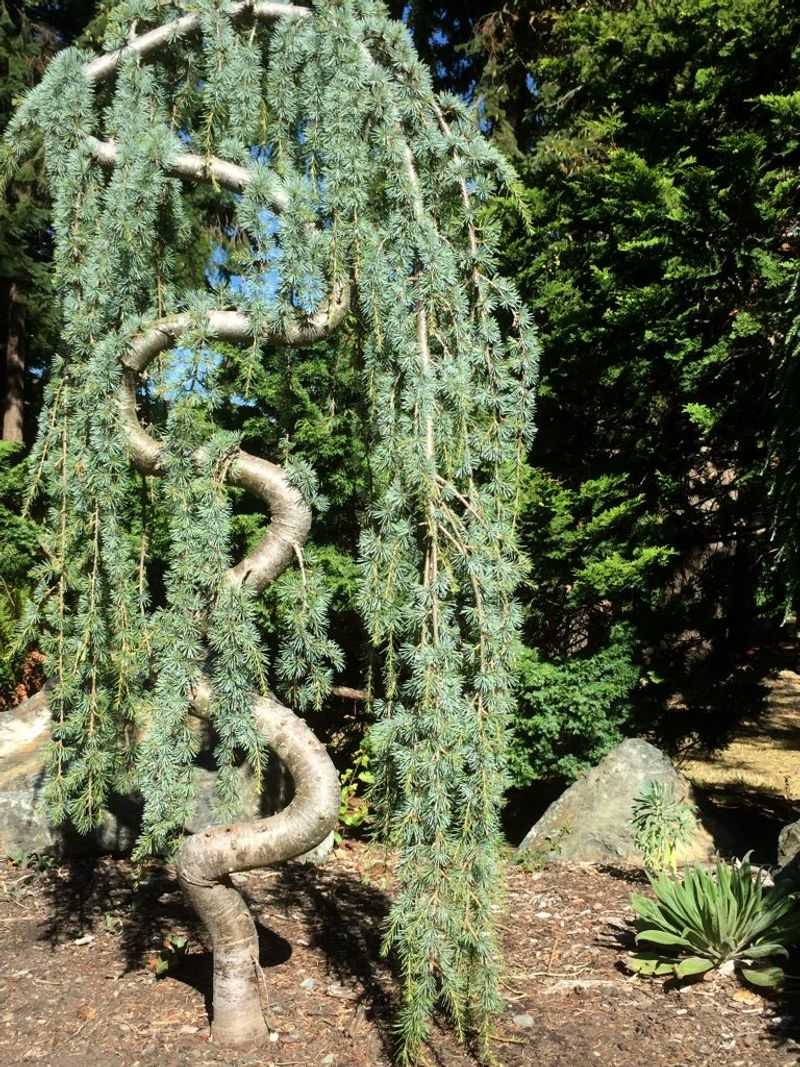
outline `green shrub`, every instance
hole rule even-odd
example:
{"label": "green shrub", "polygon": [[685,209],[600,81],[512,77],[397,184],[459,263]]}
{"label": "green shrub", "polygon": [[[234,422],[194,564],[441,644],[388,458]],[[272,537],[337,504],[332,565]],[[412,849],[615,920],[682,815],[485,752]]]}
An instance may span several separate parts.
{"label": "green shrub", "polygon": [[688,869],[680,881],[664,873],[651,880],[656,900],[635,894],[630,899],[637,916],[637,949],[630,963],[630,968],[643,975],[686,979],[725,965],[732,965],[741,977],[754,986],[771,987],[779,985],[785,976],[779,962],[787,959],[788,947],[800,941],[800,912],[796,897],[777,888],[767,888],[760,874],[755,873],[746,857],[738,866],[718,862],[714,874],[699,868]]}
{"label": "green shrub", "polygon": [[658,873],[667,868],[676,869],[677,850],[680,846],[689,844],[697,828],[697,822],[691,805],[676,797],[672,789],[665,783],[655,781],[648,784],[634,800],[632,819],[634,845],[643,857],[644,864],[648,871]]}
{"label": "green shrub", "polygon": [[20,516],[28,482],[28,470],[22,445],[10,442],[0,442],[0,708],[12,691],[22,668],[22,650],[17,649],[14,639],[17,627],[27,601],[31,583],[29,577],[38,549],[38,529],[35,523]]}
{"label": "green shrub", "polygon": [[364,826],[370,819],[370,808],[368,798],[364,795],[365,791],[375,784],[375,777],[370,768],[372,761],[368,738],[360,745],[353,758],[352,764],[340,775],[340,809],[339,818],[340,828],[337,832],[337,837],[341,838],[344,829],[353,830]]}
{"label": "green shrub", "polygon": [[546,662],[535,649],[523,649],[518,666],[518,708],[514,720],[514,731],[510,754],[510,769],[514,785],[523,787],[543,778],[574,780],[586,766],[595,764],[620,740],[631,713],[630,695],[638,682],[640,671],[634,660],[634,641],[630,627],[619,625],[612,628],[609,644],[593,654],[554,662]]}

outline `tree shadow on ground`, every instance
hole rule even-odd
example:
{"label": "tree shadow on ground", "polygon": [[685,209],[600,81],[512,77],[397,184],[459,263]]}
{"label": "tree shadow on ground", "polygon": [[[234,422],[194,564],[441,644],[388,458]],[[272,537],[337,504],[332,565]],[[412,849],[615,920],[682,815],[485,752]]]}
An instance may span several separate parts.
{"label": "tree shadow on ground", "polygon": [[632,726],[641,734],[649,737],[672,756],[706,755],[724,747],[739,733],[745,723],[756,724],[767,710],[767,690],[763,683],[771,671],[779,669],[772,649],[764,649],[738,659],[720,654],[687,668],[672,664],[662,666],[659,672],[665,681],[657,685],[647,686],[638,694]]}
{"label": "tree shadow on ground", "polygon": [[694,789],[701,820],[711,831],[718,850],[723,857],[741,857],[750,851],[753,863],[776,865],[778,838],[781,829],[798,817],[797,804],[774,793],[734,782]]}
{"label": "tree shadow on ground", "polygon": [[111,889],[97,878],[98,856],[81,856],[66,858],[61,866],[47,870],[44,876],[45,892],[49,902],[48,916],[40,935],[42,940],[48,941],[52,947],[65,942],[72,941],[94,931],[96,923],[104,905],[110,899]]}
{"label": "tree shadow on ground", "polygon": [[[357,1003],[362,1006],[367,1018],[377,1021],[387,1053],[392,1050],[388,1035],[392,1011],[391,988],[396,975],[394,965],[381,957],[382,928],[391,904],[388,897],[379,887],[323,867],[290,863],[281,867],[270,888],[270,903],[299,916],[308,933],[309,947],[322,953],[330,973],[344,989],[354,986],[360,987]],[[251,907],[257,911],[259,902],[248,900]]]}
{"label": "tree shadow on ground", "polygon": [[[768,1023],[767,1030],[770,1040],[785,1053],[790,1051],[788,1044],[792,1043],[791,1051],[795,1052],[800,1063],[800,978],[789,979],[784,988],[774,999],[775,1014]],[[800,975],[800,949],[796,948],[785,965],[787,973],[795,976]]]}
{"label": "tree shadow on ground", "polygon": [[[192,988],[203,996],[205,1009],[209,1022],[213,1023],[213,954],[209,951],[190,953],[171,964],[164,980],[175,980]],[[292,948],[290,942],[259,923],[255,923],[259,941],[259,963],[265,970],[288,962],[292,955]]]}
{"label": "tree shadow on ground", "polygon": [[[289,961],[299,925],[310,947],[323,955],[327,968],[338,987],[330,992],[349,999],[377,1024],[387,1052],[391,1052],[391,993],[395,977],[393,965],[380,958],[382,927],[389,910],[389,898],[380,888],[359,879],[355,873],[342,874],[330,868],[288,863],[274,871],[267,884],[257,874],[237,885],[256,919],[264,912],[264,922],[257,921],[261,965],[268,969]],[[201,993],[211,1020],[213,963],[206,934],[196,914],[185,902],[173,871],[155,861],[138,868],[127,862],[90,854],[64,859],[63,863],[42,873],[49,904],[48,917],[39,936],[54,947],[99,932],[111,932],[118,938],[126,973],[151,967],[174,933],[180,933],[202,949],[171,960],[164,980],[176,980]],[[268,927],[270,910],[290,914],[286,937]]]}
{"label": "tree shadow on ground", "polygon": [[185,903],[175,878],[164,864],[153,862],[137,867],[126,861],[93,854],[63,857],[61,865],[46,871],[44,884],[49,903],[48,917],[40,936],[54,946],[100,931],[118,935],[127,973],[146,966],[149,956],[163,945],[166,937],[177,929],[186,930],[190,937],[197,938],[200,930],[199,919]]}
{"label": "tree shadow on ground", "polygon": [[131,969],[143,963],[146,950],[155,935],[149,935],[145,932],[158,921],[160,932],[166,932],[168,919],[163,904],[154,909],[153,903],[170,888],[170,880],[162,867],[151,867],[141,881],[133,872],[131,866],[94,853],[64,856],[44,874],[44,887],[50,906],[41,937],[53,946],[101,931],[120,932],[125,955]]}
{"label": "tree shadow on ground", "polygon": [[[173,872],[162,863],[152,862],[139,869],[128,862],[95,855],[81,855],[64,859],[61,865],[45,871],[45,889],[50,902],[48,917],[40,938],[56,945],[102,930],[117,932],[128,972],[146,966],[149,954],[164,945],[166,938],[176,931],[185,931],[191,939],[203,943],[206,937],[200,920],[185,900]],[[284,938],[258,924],[262,966],[268,967],[287,961],[291,954],[291,948]]]}
{"label": "tree shadow on ground", "polygon": [[628,884],[635,888],[649,886],[649,881],[647,873],[643,867],[609,863],[599,863],[593,866],[598,872]]}

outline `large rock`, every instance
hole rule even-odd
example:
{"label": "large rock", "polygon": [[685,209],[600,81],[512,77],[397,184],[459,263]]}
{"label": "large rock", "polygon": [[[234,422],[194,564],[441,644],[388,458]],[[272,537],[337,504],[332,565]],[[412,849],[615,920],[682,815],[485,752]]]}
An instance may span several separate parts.
{"label": "large rock", "polygon": [[[92,835],[82,839],[73,832],[65,832],[49,824],[43,802],[43,791],[51,722],[45,694],[43,693],[0,715],[0,856],[28,855],[48,850],[69,851],[95,850],[123,854],[131,850],[141,827],[142,800],[136,795],[112,797],[104,821]],[[265,785],[260,796],[253,776],[245,763],[239,769],[243,819],[256,819],[280,810],[291,798],[292,782],[279,760],[273,757],[268,766]],[[194,769],[197,808],[186,830],[196,832],[216,823],[214,808],[215,773],[212,760],[208,758]],[[302,858],[306,862],[324,862],[334,843],[330,834],[322,844]]]}
{"label": "large rock", "polygon": [[778,867],[774,875],[775,885],[788,891],[795,892],[800,891],[800,819],[783,827],[779,834],[778,840],[777,861]]}
{"label": "large rock", "polygon": [[0,855],[28,854],[41,851],[54,845],[54,835],[47,823],[46,817],[39,802],[44,776],[44,747],[49,737],[50,717],[44,694],[40,694],[21,705],[19,709],[12,709],[0,715]]}
{"label": "large rock", "polygon": [[785,867],[800,856],[800,819],[784,826],[779,833],[777,863],[780,868]]}
{"label": "large rock", "polygon": [[[671,785],[676,797],[691,800],[691,787],[688,781],[675,770],[670,761],[659,749],[641,739],[629,739],[617,746],[595,767],[566,790],[546,811],[522,841],[520,852],[533,851],[544,859],[577,862],[640,864],[643,859],[633,845],[631,819],[634,800],[649,783],[656,781]],[[712,857],[715,846],[711,837],[700,825],[692,843],[678,852],[678,862],[708,862]]]}

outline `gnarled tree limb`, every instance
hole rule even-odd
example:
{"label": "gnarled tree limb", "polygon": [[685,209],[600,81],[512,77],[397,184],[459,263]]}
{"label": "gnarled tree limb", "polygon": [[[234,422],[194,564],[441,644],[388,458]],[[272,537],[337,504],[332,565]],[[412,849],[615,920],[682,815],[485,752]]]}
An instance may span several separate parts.
{"label": "gnarled tree limb", "polygon": [[[247,168],[216,157],[180,152],[165,162],[164,171],[172,176],[194,181],[207,181],[236,192],[242,192],[251,181],[251,172]],[[85,140],[94,158],[103,165],[113,167],[118,163],[119,147],[114,140],[104,141],[95,137],[89,137]],[[273,207],[278,212],[285,211],[288,205],[288,197],[283,191],[276,187],[273,193]]]}
{"label": "gnarled tree limb", "polygon": [[[88,81],[95,83],[113,75],[127,56],[138,55],[145,57],[180,38],[196,32],[200,25],[200,14],[195,12],[184,15],[134,38],[121,48],[98,57],[86,65],[84,72]],[[281,18],[307,18],[311,13],[309,9],[301,6],[272,2],[246,0],[233,6],[231,13],[235,20],[244,19],[249,15],[265,21],[271,21]]]}
{"label": "gnarled tree limb", "polygon": [[[244,1044],[265,1039],[266,1027],[261,1006],[262,976],[259,963],[257,930],[248,908],[231,881],[230,874],[297,857],[319,845],[336,825],[339,809],[338,775],[328,753],[303,720],[270,695],[253,697],[253,716],[268,744],[286,766],[294,781],[294,798],[284,810],[267,819],[213,828],[185,839],[176,858],[180,882],[211,935],[214,958],[214,1036],[224,1044]],[[310,509],[280,466],[239,450],[226,470],[226,481],[256,494],[271,511],[269,530],[256,548],[226,573],[224,582],[249,585],[258,591],[282,574],[306,539],[311,523]],[[135,465],[145,474],[162,473],[162,446],[140,424],[135,406],[138,378],[156,356],[171,345],[193,322],[190,315],[177,315],[158,321],[134,339],[125,360],[119,399],[121,418]],[[314,315],[299,319],[264,340],[293,345],[305,344],[328,335],[343,320],[349,305],[349,288],[339,287]],[[253,332],[249,318],[238,311],[211,310],[206,317],[207,332],[215,338],[234,341],[252,340]],[[192,708],[195,715],[207,716],[210,697],[209,683],[205,679],[193,693]]]}

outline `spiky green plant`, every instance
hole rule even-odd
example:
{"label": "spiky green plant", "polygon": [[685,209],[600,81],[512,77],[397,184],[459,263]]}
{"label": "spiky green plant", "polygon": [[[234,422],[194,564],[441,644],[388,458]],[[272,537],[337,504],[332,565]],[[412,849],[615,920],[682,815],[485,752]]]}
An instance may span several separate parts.
{"label": "spiky green plant", "polygon": [[697,822],[691,805],[676,796],[673,788],[664,782],[651,781],[634,800],[631,819],[634,845],[641,854],[647,870],[657,874],[666,868],[676,870],[678,848],[690,843],[697,828]]}
{"label": "spiky green plant", "polygon": [[632,969],[642,975],[688,979],[728,964],[747,982],[757,987],[775,987],[783,981],[784,971],[779,962],[787,959],[789,947],[800,942],[800,907],[795,896],[765,885],[763,875],[746,858],[737,864],[718,862],[713,873],[701,868],[688,868],[680,880],[663,873],[651,879],[655,900],[635,893],[630,899],[637,916],[637,949],[629,963]]}

